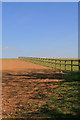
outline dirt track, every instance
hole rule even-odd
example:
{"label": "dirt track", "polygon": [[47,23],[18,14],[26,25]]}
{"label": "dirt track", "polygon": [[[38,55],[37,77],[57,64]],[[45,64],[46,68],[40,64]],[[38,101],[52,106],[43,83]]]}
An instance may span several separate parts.
{"label": "dirt track", "polygon": [[63,79],[59,78],[61,77],[56,75],[60,73],[59,72],[54,70],[50,68],[39,65],[38,65],[31,63],[19,60],[12,60],[4,59],[6,60],[2,60],[2,99],[3,97],[2,104],[3,102],[2,107],[3,109],[2,114],[3,118],[8,117],[27,117],[28,113],[31,114],[29,113],[36,112],[34,113],[38,112],[36,108],[35,110],[35,106],[32,105],[37,103],[40,108],[42,104],[47,102],[46,96],[47,98],[51,93],[52,89],[58,85],[57,83],[58,83]]}

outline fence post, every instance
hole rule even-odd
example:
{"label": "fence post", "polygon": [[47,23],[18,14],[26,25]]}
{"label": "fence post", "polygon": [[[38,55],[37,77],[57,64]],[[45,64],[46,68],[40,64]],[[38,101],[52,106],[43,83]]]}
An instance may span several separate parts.
{"label": "fence post", "polygon": [[61,59],[60,61],[60,71],[61,69]]}
{"label": "fence post", "polygon": [[65,61],[65,71],[66,69],[66,59]]}
{"label": "fence post", "polygon": [[56,59],[55,61],[55,70],[56,68]]}
{"label": "fence post", "polygon": [[79,70],[80,73],[80,60],[78,60]]}
{"label": "fence post", "polygon": [[72,70],[73,64],[72,66],[73,60],[71,60],[71,72]]}

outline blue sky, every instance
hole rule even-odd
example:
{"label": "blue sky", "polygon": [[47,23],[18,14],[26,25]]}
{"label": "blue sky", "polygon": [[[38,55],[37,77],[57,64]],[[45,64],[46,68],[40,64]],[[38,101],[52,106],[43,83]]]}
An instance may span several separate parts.
{"label": "blue sky", "polygon": [[16,58],[20,56],[29,57],[46,57],[65,58],[77,58],[78,56],[78,3],[76,2],[55,2],[51,3],[47,2],[29,2],[22,3],[18,2],[9,3],[5,2],[2,6],[2,55],[3,53],[2,57],[5,58]]}

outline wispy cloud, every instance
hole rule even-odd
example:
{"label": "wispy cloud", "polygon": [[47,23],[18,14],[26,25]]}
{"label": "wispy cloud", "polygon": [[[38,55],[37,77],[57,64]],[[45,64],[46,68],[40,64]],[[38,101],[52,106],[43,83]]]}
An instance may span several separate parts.
{"label": "wispy cloud", "polygon": [[22,50],[22,49],[10,46],[4,46],[6,47],[2,47],[2,51],[15,52],[21,52]]}
{"label": "wispy cloud", "polygon": [[10,47],[6,46],[1,49],[4,51],[5,51],[9,49],[9,48]]}

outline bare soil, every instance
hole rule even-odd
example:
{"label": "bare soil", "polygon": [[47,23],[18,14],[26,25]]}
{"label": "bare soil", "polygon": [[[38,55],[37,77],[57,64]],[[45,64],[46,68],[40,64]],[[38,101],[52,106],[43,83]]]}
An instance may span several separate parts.
{"label": "bare soil", "polygon": [[46,98],[52,94],[52,89],[59,85],[58,84],[58,83],[63,80],[60,72],[56,70],[56,71],[51,68],[46,67],[39,65],[27,62],[15,59],[3,59],[2,62],[2,118],[21,117],[27,117],[28,115],[32,115],[34,112],[36,117],[39,112],[38,109],[36,107],[37,104],[40,107],[47,102],[47,100]]}

